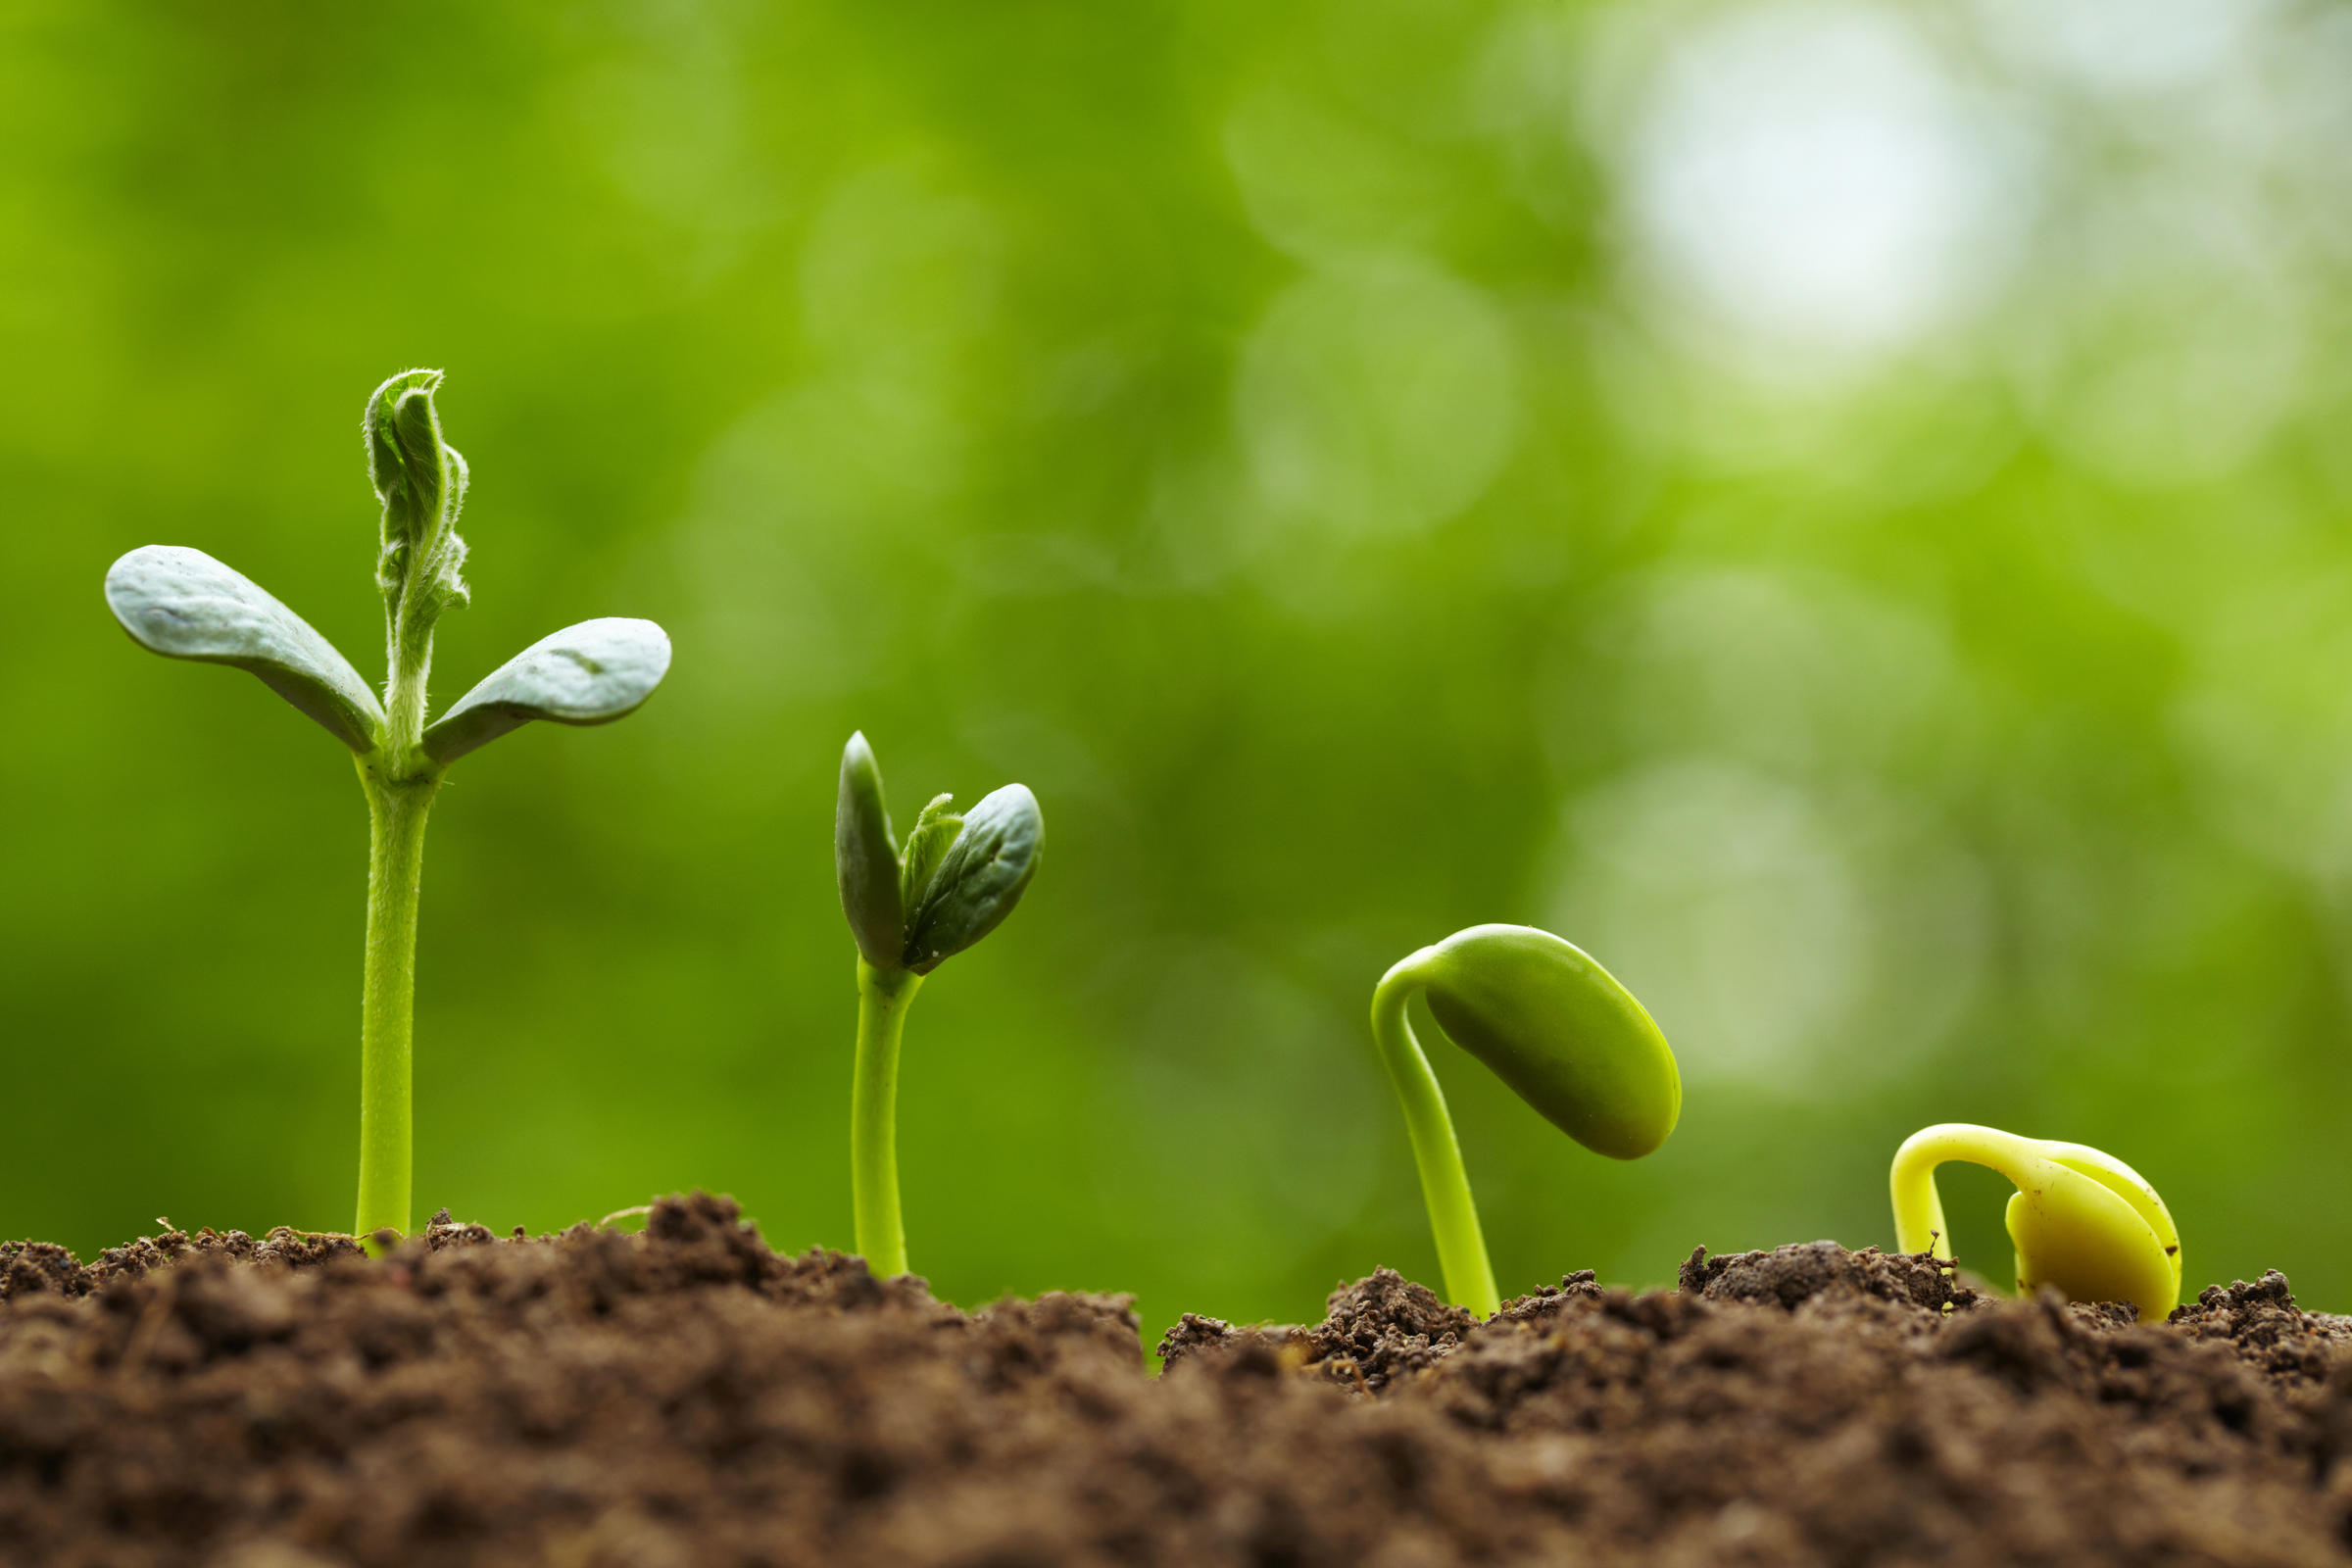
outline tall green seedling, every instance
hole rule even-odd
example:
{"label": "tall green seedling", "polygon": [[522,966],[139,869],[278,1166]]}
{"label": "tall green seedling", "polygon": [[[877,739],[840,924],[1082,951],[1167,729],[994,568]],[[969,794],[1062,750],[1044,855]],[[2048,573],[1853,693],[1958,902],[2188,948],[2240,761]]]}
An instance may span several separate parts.
{"label": "tall green seedling", "polygon": [[1661,1032],[1642,1004],[1592,958],[1561,938],[1532,927],[1492,924],[1467,929],[1406,956],[1389,970],[1374,991],[1370,1021],[1376,1046],[1402,1107],[1449,1298],[1484,1317],[1499,1309],[1499,1298],[1456,1137],[1440,1086],[1407,1017],[1408,1001],[1419,991],[1444,1033],[1483,1062],[1533,1107],[1588,1149],[1621,1159],[1641,1158],[1662,1145],[1679,1119],[1681,1090],[1676,1060]]}
{"label": "tall green seedling", "polygon": [[443,612],[468,599],[462,571],[467,548],[455,529],[469,478],[463,457],[443,440],[434,400],[443,372],[414,369],[388,379],[368,398],[362,424],[366,458],[381,510],[376,578],[384,609],[388,675],[381,699],[324,637],[259,586],[198,549],[156,545],[132,551],[114,563],[104,584],[109,606],[131,637],[158,655],[246,668],[344,744],[354,756],[371,828],[361,1043],[362,1095],[356,1233],[409,1229],[413,1155],[412,1061],[415,960],[425,820],[449,765],[467,753],[533,719],[587,726],[622,717],[643,703],[663,677],[671,655],[666,635],[648,619],[599,618],[559,630],[509,661],[428,723],[427,697],[434,630]]}
{"label": "tall green seedling", "polygon": [[841,901],[858,949],[855,978],[859,999],[851,1129],[855,1229],[858,1249],[877,1276],[903,1275],[907,1267],[895,1151],[895,1091],[906,1009],[925,977],[947,959],[983,939],[1008,916],[1035,875],[1043,847],[1042,814],[1030,789],[1013,783],[994,791],[961,815],[951,809],[952,795],[938,795],[923,808],[902,846],[892,830],[875,755],[860,732],[844,749],[837,801],[835,854]]}

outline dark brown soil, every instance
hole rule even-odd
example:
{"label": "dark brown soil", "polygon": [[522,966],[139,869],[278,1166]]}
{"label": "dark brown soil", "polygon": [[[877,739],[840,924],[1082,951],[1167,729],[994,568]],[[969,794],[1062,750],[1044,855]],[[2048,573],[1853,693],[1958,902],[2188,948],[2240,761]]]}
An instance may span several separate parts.
{"label": "dark brown soil", "polygon": [[1127,1298],[1054,1295],[966,1315],[838,1254],[774,1255],[721,1199],[659,1204],[643,1236],[583,1228],[532,1242],[446,1224],[376,1262],[330,1239],[169,1234],[81,1265],[55,1248],[0,1247],[0,1562],[270,1568],[351,1564],[723,1565],[728,1564],[2320,1564],[2352,1563],[2352,1346],[2343,1321],[2298,1311],[2280,1275],[2209,1292],[2164,1326],[2137,1326],[2124,1309],[1983,1298],[1924,1260],[1818,1245],[1690,1261],[1680,1291],[1634,1297],[1575,1276],[1482,1324],[1388,1270],[1338,1292],[1319,1326],[1248,1330],[1189,1316],[1165,1340],[1166,1376],[1150,1379]]}

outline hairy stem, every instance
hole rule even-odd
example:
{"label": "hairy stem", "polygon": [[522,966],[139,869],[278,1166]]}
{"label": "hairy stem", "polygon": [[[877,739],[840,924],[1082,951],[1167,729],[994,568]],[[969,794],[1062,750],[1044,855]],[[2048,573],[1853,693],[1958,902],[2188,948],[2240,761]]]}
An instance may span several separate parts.
{"label": "hairy stem", "polygon": [[432,652],[432,627],[427,623],[420,630],[406,616],[396,618],[389,629],[388,642],[395,671],[386,691],[387,755],[413,766],[421,760],[417,755],[424,725]]}
{"label": "hairy stem", "polygon": [[1420,985],[1414,967],[1421,955],[1416,953],[1392,968],[1375,989],[1371,1010],[1372,1031],[1382,1059],[1403,1110],[1449,1298],[1485,1318],[1499,1309],[1499,1298],[1460,1152],[1441,1089],[1406,1016],[1406,1003]]}
{"label": "hairy stem", "polygon": [[875,1277],[890,1277],[907,1272],[895,1152],[895,1106],[897,1075],[906,1012],[922,979],[906,969],[877,970],[860,957],[856,965],[859,1004],[853,1097],[851,1141],[856,1245]]}
{"label": "hairy stem", "polygon": [[437,775],[394,781],[377,776],[364,758],[359,768],[369,806],[371,836],[363,999],[361,1128],[356,1234],[365,1237],[384,1227],[405,1234],[410,1228],[413,1151],[412,1058],[415,962],[423,841],[427,815],[439,783]]}

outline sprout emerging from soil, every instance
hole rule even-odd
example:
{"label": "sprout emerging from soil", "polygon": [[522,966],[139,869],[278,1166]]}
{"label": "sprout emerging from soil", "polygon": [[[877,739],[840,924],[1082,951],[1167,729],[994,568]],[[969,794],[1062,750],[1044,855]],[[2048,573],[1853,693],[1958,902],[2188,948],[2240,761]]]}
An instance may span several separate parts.
{"label": "sprout emerging from soil", "polygon": [[447,768],[460,757],[533,719],[587,726],[620,718],[641,705],[664,676],[671,654],[664,631],[647,619],[600,618],[558,631],[515,656],[427,724],[427,688],[435,624],[445,611],[468,598],[461,573],[467,547],[454,529],[469,479],[464,459],[443,441],[433,399],[443,372],[414,369],[388,379],[368,400],[362,430],[371,479],[382,507],[376,577],[385,611],[388,677],[382,700],[324,637],[255,583],[200,551],[178,546],[145,546],[117,560],[104,582],[109,607],[133,639],[159,655],[248,669],[351,750],[370,814],[371,836],[362,1020],[362,1113],[356,1234],[409,1230],[412,1175],[412,1047],[415,956],[422,845],[427,813]]}
{"label": "sprout emerging from soil", "polygon": [[1664,1037],[1642,1004],[1592,958],[1561,938],[1532,927],[1493,924],[1468,928],[1407,956],[1388,971],[1374,992],[1370,1018],[1376,1045],[1403,1108],[1450,1298],[1484,1317],[1497,1311],[1500,1302],[1456,1139],[1439,1085],[1405,1015],[1411,994],[1422,990],[1438,1025],[1536,1109],[1585,1147],[1621,1160],[1642,1157],[1661,1146],[1680,1118],[1681,1093],[1677,1063]]}
{"label": "sprout emerging from soil", "polygon": [[2099,1150],[2081,1145],[2035,1140],[1975,1124],[1938,1124],[1906,1139],[1894,1157],[1890,1180],[1898,1246],[1906,1252],[1928,1251],[1948,1262],[1954,1255],[1933,1171],[1943,1162],[1959,1160],[1990,1167],[2019,1189],[2008,1201],[2005,1221],[2015,1247],[2017,1286],[2026,1294],[2049,1284],[2076,1301],[2131,1301],[2143,1321],[2162,1321],[2179,1299],[2182,1266],[2177,1228],[2155,1190],[2132,1169]]}
{"label": "sprout emerging from soil", "polygon": [[977,943],[1009,915],[1034,876],[1043,851],[1042,813],[1031,791],[1016,782],[994,791],[961,815],[950,809],[952,795],[938,795],[922,808],[902,848],[892,831],[875,756],[861,732],[852,735],[842,759],[835,829],[836,867],[843,907],[858,948],[856,978],[859,1001],[853,1098],[852,1152],[856,1245],[875,1275],[887,1277],[907,1272],[895,1152],[896,1082],[906,1011],[923,979],[943,961]]}

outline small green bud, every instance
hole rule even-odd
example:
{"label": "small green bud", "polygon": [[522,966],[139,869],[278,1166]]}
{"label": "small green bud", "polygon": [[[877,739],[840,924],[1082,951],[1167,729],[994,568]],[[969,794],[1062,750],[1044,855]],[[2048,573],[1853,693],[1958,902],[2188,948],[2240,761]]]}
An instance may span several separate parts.
{"label": "small green bud", "polygon": [[441,371],[410,370],[388,379],[369,397],[364,416],[364,436],[368,453],[371,481],[383,506],[385,541],[413,546],[420,542],[439,514],[442,483],[438,434],[431,395],[443,377]]}
{"label": "small green bud", "polygon": [[962,819],[961,830],[945,850],[927,882],[922,902],[908,920],[904,965],[917,974],[927,974],[947,958],[984,938],[1008,916],[1035,875],[1042,854],[1043,829],[1041,808],[1026,785],[1008,784],[983,798]]}
{"label": "small green bud", "polygon": [[447,606],[465,602],[468,593],[461,572],[467,547],[455,530],[469,477],[464,458],[442,440],[433,397],[444,376],[442,371],[417,369],[390,377],[369,397],[362,422],[371,480],[382,506],[378,583],[388,606],[401,618],[419,617],[425,629]]}
{"label": "small green bud", "polygon": [[905,937],[905,910],[902,903],[900,859],[888,817],[877,761],[865,737],[859,731],[852,735],[843,755],[838,785],[835,837],[837,878],[844,912],[862,957],[876,970],[899,968]]}
{"label": "small green bud", "polygon": [[904,909],[919,909],[942,858],[963,829],[964,817],[949,809],[954,796],[942,793],[925,805],[910,831],[902,852],[901,898]]}
{"label": "small green bud", "polygon": [[1435,1017],[1446,1033],[1547,1119],[1590,1150],[1624,1160],[1642,1157],[1661,1146],[1680,1119],[1681,1091],[1676,1061],[1660,1030],[1637,999],[1587,954],[1555,935],[1531,927],[1495,924],[1459,931],[1408,961]]}

